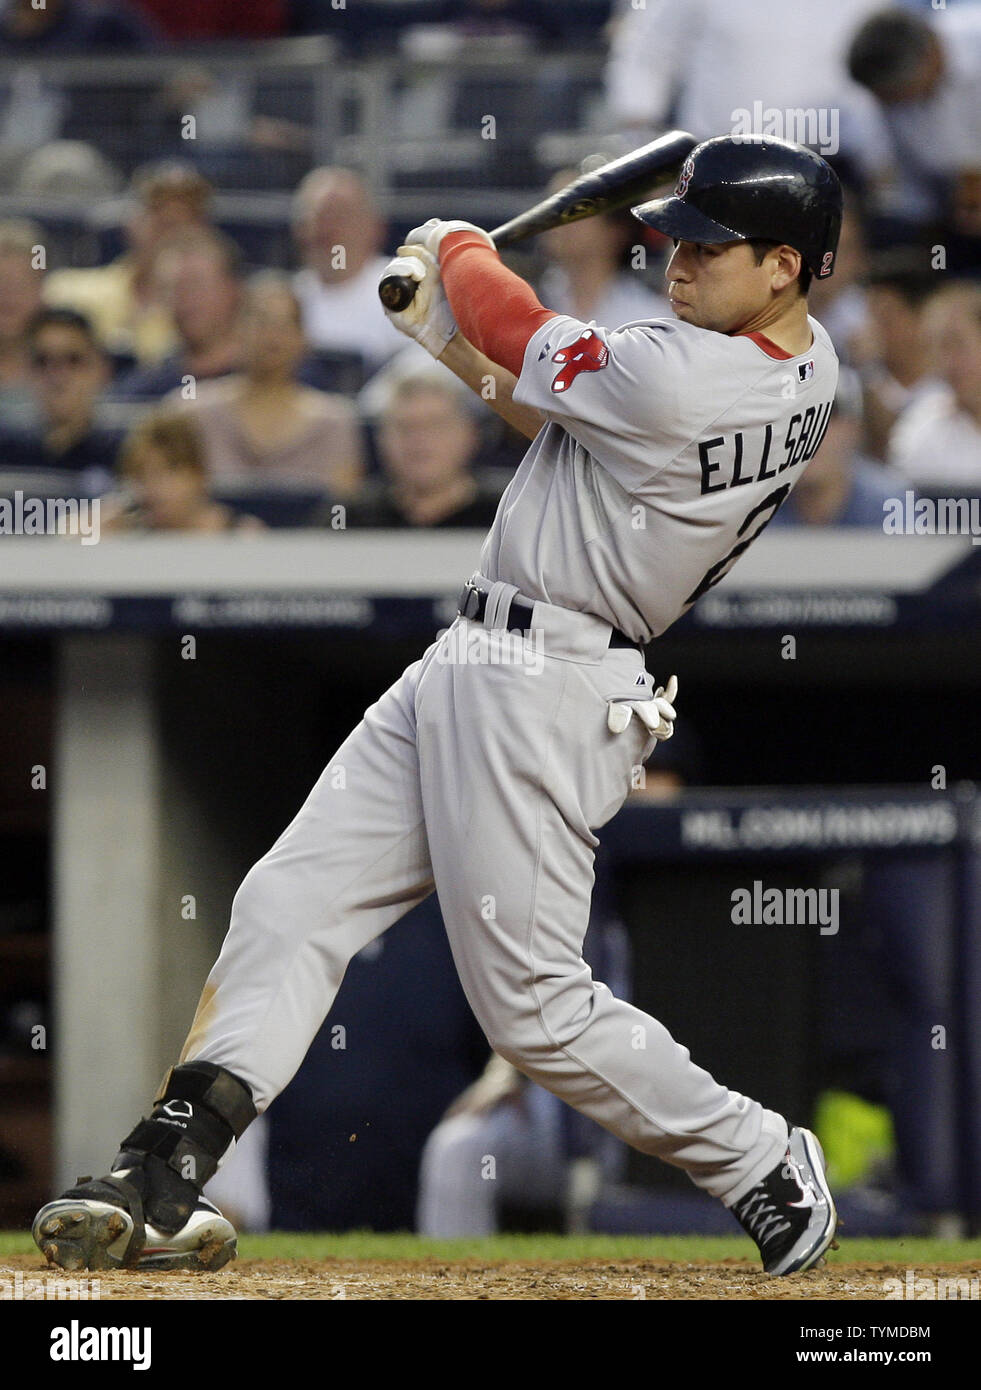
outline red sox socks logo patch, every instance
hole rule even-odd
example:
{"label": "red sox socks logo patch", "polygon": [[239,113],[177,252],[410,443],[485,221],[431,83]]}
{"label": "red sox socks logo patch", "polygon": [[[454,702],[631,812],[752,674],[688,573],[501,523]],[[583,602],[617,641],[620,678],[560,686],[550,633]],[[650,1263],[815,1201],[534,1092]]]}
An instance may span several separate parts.
{"label": "red sox socks logo patch", "polygon": [[579,373],[599,371],[606,366],[609,358],[609,350],[596,333],[589,329],[570,345],[553,353],[552,362],[564,364],[552,383],[551,388],[554,393],[564,393],[571,385]]}

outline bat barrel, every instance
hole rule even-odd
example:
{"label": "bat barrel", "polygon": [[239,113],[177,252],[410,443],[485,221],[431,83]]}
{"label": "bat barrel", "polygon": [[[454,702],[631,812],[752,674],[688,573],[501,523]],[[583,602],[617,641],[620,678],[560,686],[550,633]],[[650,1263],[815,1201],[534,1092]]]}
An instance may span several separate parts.
{"label": "bat barrel", "polygon": [[685,160],[698,143],[695,136],[686,131],[671,130],[644,146],[579,177],[570,184],[496,229],[494,239],[498,248],[504,248],[549,229],[587,218],[621,210],[650,196],[655,187],[676,178]]}

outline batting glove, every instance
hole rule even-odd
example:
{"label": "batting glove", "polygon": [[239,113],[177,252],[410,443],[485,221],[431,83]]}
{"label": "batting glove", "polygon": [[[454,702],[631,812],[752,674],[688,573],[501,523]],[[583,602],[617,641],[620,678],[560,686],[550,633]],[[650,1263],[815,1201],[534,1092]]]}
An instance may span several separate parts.
{"label": "batting glove", "polygon": [[665,687],[658,687],[650,701],[615,702],[610,704],[608,714],[608,726],[611,732],[618,734],[624,731],[635,713],[641,720],[652,737],[658,742],[667,740],[673,735],[676,713],[673,703],[677,696],[678,684],[676,676],[672,676]]}
{"label": "batting glove", "polygon": [[[648,711],[653,722],[649,723],[647,714],[641,715],[651,734],[659,741],[663,741],[673,736],[676,713],[673,703],[677,697],[678,687],[677,677],[673,675],[669,679],[666,687],[658,687],[649,703],[654,709]],[[660,717],[656,723],[653,719],[655,713]]]}
{"label": "batting glove", "polygon": [[390,275],[407,277],[416,281],[418,287],[409,307],[395,313],[385,308],[385,314],[400,331],[420,344],[435,358],[439,357],[458,330],[454,317],[441,282],[438,264],[434,256],[421,245],[407,244],[398,248],[398,256],[387,264],[382,272],[382,280]]}
{"label": "batting glove", "polygon": [[407,243],[421,245],[437,259],[442,238],[454,232],[463,231],[472,232],[483,238],[492,249],[496,249],[490,236],[487,232],[473,224],[463,221],[444,221],[434,218],[409,233],[406,239]]}

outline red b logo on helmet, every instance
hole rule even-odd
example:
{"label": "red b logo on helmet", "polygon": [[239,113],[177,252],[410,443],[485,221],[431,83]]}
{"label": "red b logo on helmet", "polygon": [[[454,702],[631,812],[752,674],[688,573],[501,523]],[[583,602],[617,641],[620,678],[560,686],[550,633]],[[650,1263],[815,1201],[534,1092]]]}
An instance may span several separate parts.
{"label": "red b logo on helmet", "polygon": [[694,162],[693,155],[689,155],[685,161],[681,172],[675,192],[675,196],[683,197],[687,191],[694,169]]}

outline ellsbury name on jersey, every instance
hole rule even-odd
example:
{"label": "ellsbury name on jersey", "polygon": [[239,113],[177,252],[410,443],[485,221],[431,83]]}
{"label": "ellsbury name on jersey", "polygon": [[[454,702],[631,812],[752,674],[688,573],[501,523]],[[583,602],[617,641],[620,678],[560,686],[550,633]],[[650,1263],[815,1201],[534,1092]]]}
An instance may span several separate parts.
{"label": "ellsbury name on jersey", "polygon": [[737,431],[731,436],[720,435],[697,443],[701,470],[701,494],[705,494],[774,478],[788,469],[809,461],[817,451],[826,430],[833,404],[832,399],[791,416],[782,445],[784,458],[777,464],[771,458],[774,429],[770,422],[760,431]]}
{"label": "ellsbury name on jersey", "polygon": [[[809,461],[817,451],[824,436],[834,403],[832,399],[793,414],[788,422],[783,442],[783,460],[776,464],[777,451],[772,449],[774,426],[768,422],[761,431],[736,431],[731,437],[721,436],[698,442],[698,452],[701,469],[701,495],[721,491],[745,484],[766,481]],[[708,569],[699,584],[685,599],[685,607],[690,606],[722,579],[739,557],[767,526],[792,489],[789,481],[773,490],[749,511],[738,530],[738,542],[728,553]],[[758,525],[747,535],[749,525],[758,521]],[[713,479],[716,472],[722,475],[720,480]],[[750,446],[744,447],[747,438]]]}

